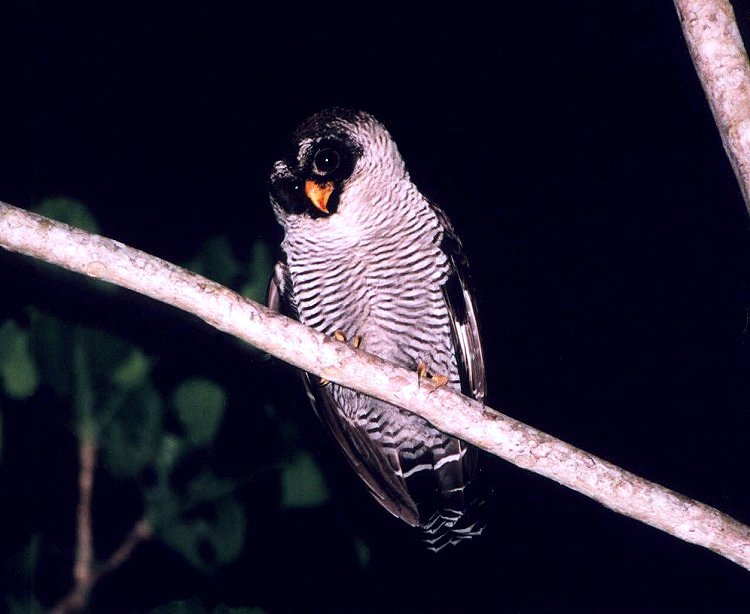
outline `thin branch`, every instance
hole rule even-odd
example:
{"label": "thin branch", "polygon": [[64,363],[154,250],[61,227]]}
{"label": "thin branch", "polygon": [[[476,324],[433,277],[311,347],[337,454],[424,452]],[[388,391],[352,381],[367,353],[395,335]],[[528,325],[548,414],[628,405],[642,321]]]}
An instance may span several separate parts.
{"label": "thin branch", "polygon": [[738,180],[747,208],[750,213],[750,64],[734,16],[732,6],[728,0],[674,0],[685,38],[694,64],[720,132],[723,144]]}
{"label": "thin branch", "polygon": [[470,442],[518,466],[543,475],[592,498],[615,511],[637,519],[691,543],[703,546],[750,570],[750,529],[715,509],[636,476],[568,444],[447,389],[418,383],[415,374],[334,340],[248,300],[222,286],[186,270],[115,241],[0,203],[0,245],[11,251],[22,253],[135,291],[194,314],[216,328],[230,334],[297,367],[418,414],[443,431]]}
{"label": "thin branch", "polygon": [[85,579],[79,582],[76,575],[76,586],[52,608],[51,614],[62,614],[79,611],[86,607],[91,592],[98,581],[103,577],[116,570],[129,559],[133,551],[138,544],[150,538],[154,532],[146,519],[142,518],[134,526],[117,549],[112,554],[108,559],[94,568],[92,558],[86,572]]}
{"label": "thin branch", "polygon": [[92,501],[97,452],[96,444],[91,437],[82,436],[79,445],[79,501],[77,509],[77,541],[74,565],[74,587],[50,610],[55,614],[80,611],[87,605],[91,592],[98,581],[105,575],[116,569],[129,558],[137,544],[151,536],[152,532],[150,525],[146,519],[139,520],[115,552],[101,565],[95,567],[92,522]]}
{"label": "thin branch", "polygon": [[91,507],[97,451],[96,445],[92,439],[85,437],[81,437],[79,445],[79,500],[77,510],[77,530],[76,534],[77,542],[73,573],[74,579],[74,587],[52,611],[61,612],[76,611],[82,609],[87,602],[92,585],[93,551],[93,540]]}
{"label": "thin branch", "polygon": [[83,603],[87,600],[91,579],[94,556],[93,549],[92,513],[92,500],[97,451],[96,443],[91,439],[82,436],[79,447],[80,466],[79,481],[79,501],[77,511],[77,540],[76,557],[74,567],[74,577],[77,591]]}
{"label": "thin branch", "polygon": [[139,543],[148,539],[153,535],[153,530],[147,519],[143,518],[137,522],[117,549],[112,554],[108,559],[94,569],[92,576],[92,584],[96,583],[104,576],[114,571],[129,559],[134,549]]}

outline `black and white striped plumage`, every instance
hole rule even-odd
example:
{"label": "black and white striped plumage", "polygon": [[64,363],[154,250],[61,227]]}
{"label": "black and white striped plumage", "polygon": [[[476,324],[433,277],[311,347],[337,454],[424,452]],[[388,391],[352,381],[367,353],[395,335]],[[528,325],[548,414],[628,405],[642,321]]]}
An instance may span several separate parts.
{"label": "black and white striped plumage", "polygon": [[[415,371],[421,362],[434,374],[447,375],[449,386],[481,401],[485,394],[485,373],[473,299],[468,289],[466,261],[459,241],[444,213],[420,193],[411,181],[390,133],[375,119],[364,112],[330,109],[312,116],[293,134],[287,155],[275,163],[270,180],[271,203],[285,234],[282,246],[286,261],[277,265],[269,290],[269,305],[330,336],[340,330],[349,338],[361,335],[363,350]],[[332,383],[322,387],[315,377],[306,376],[306,386],[317,412],[379,503],[407,523],[424,528],[428,544],[435,550],[482,532],[470,510],[474,501],[470,485],[476,470],[476,448],[438,431],[418,416]]]}

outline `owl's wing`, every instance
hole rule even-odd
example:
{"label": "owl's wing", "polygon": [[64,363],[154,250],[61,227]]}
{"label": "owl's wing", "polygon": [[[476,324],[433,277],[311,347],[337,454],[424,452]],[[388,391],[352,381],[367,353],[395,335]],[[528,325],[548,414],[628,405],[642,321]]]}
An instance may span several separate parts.
{"label": "owl's wing", "polygon": [[272,310],[297,320],[297,316],[293,313],[293,300],[291,300],[291,283],[289,277],[288,266],[283,262],[279,261],[275,265],[268,285],[266,303],[267,307]]}
{"label": "owl's wing", "polygon": [[304,372],[303,377],[308,394],[318,415],[329,430],[345,454],[349,462],[355,471],[365,483],[372,494],[380,504],[393,514],[414,527],[420,524],[419,512],[407,485],[409,468],[404,465],[397,450],[384,447],[372,439],[363,426],[353,424],[347,420],[332,393],[333,384],[322,387],[317,377]]}
{"label": "owl's wing", "polygon": [[450,222],[442,210],[431,202],[434,211],[442,223],[444,230],[441,247],[448,257],[451,267],[450,275],[443,287],[443,294],[449,313],[452,333],[463,394],[484,403],[486,393],[486,377],[483,353],[479,331],[476,304],[472,293],[468,262],[461,243]]}
{"label": "owl's wing", "polygon": [[[440,246],[448,258],[450,267],[448,276],[442,288],[451,328],[451,332],[462,393],[481,402],[486,398],[486,375],[475,301],[472,293],[468,262],[461,243],[445,213],[433,203],[428,201],[442,226],[443,230]],[[446,442],[454,450],[450,454],[447,447],[441,460],[434,465],[437,479],[443,499],[442,508],[436,518],[437,528],[424,527],[427,532],[436,536],[426,540],[433,550],[439,550],[444,546],[481,533],[482,527],[477,521],[476,511],[479,503],[472,484],[476,470],[478,450],[459,439],[452,438]],[[452,510],[464,510],[458,519],[451,517]],[[458,462],[444,462],[449,458],[458,458]],[[445,533],[445,526],[451,527],[449,531]]]}
{"label": "owl's wing", "polygon": [[[363,428],[348,422],[333,395],[331,386],[323,386],[317,377],[305,372],[301,372],[308,396],[319,418],[326,426],[345,454],[352,467],[365,483],[376,500],[391,513],[413,526],[419,525],[419,511],[409,492],[404,475],[408,476],[410,467],[403,467],[397,451],[378,445]],[[274,269],[269,285],[267,303],[268,307],[280,313],[298,319],[293,306],[292,291],[287,265],[279,261]]]}

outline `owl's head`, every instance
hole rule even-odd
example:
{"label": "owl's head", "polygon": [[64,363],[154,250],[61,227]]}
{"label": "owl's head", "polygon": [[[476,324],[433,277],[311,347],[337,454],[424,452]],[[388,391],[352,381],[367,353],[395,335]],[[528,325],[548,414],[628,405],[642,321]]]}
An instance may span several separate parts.
{"label": "owl's head", "polygon": [[291,136],[285,155],[274,164],[270,177],[269,188],[272,203],[277,216],[283,224],[290,216],[302,216],[316,218],[332,216],[348,207],[378,207],[388,193],[388,186],[408,177],[403,160],[390,134],[383,125],[367,113],[336,108],[320,111],[303,122]]}

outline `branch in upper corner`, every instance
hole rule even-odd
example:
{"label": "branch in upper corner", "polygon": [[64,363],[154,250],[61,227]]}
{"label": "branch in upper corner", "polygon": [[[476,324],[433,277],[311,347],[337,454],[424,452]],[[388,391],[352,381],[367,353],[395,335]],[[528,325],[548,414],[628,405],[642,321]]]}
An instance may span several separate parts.
{"label": "branch in upper corner", "polygon": [[750,213],[750,64],[736,23],[732,6],[728,0],[674,0],[688,47],[720,133],[726,151],[739,183],[747,208]]}
{"label": "branch in upper corner", "polygon": [[715,509],[657,485],[447,389],[423,382],[421,386],[412,372],[352,348],[252,302],[222,286],[172,264],[112,240],[0,203],[0,245],[12,251],[22,253],[132,290],[194,314],[211,325],[304,370],[418,414],[443,431],[467,441],[518,466],[537,473],[588,496],[614,510],[662,530],[688,542],[703,546],[750,570],[750,529]]}

